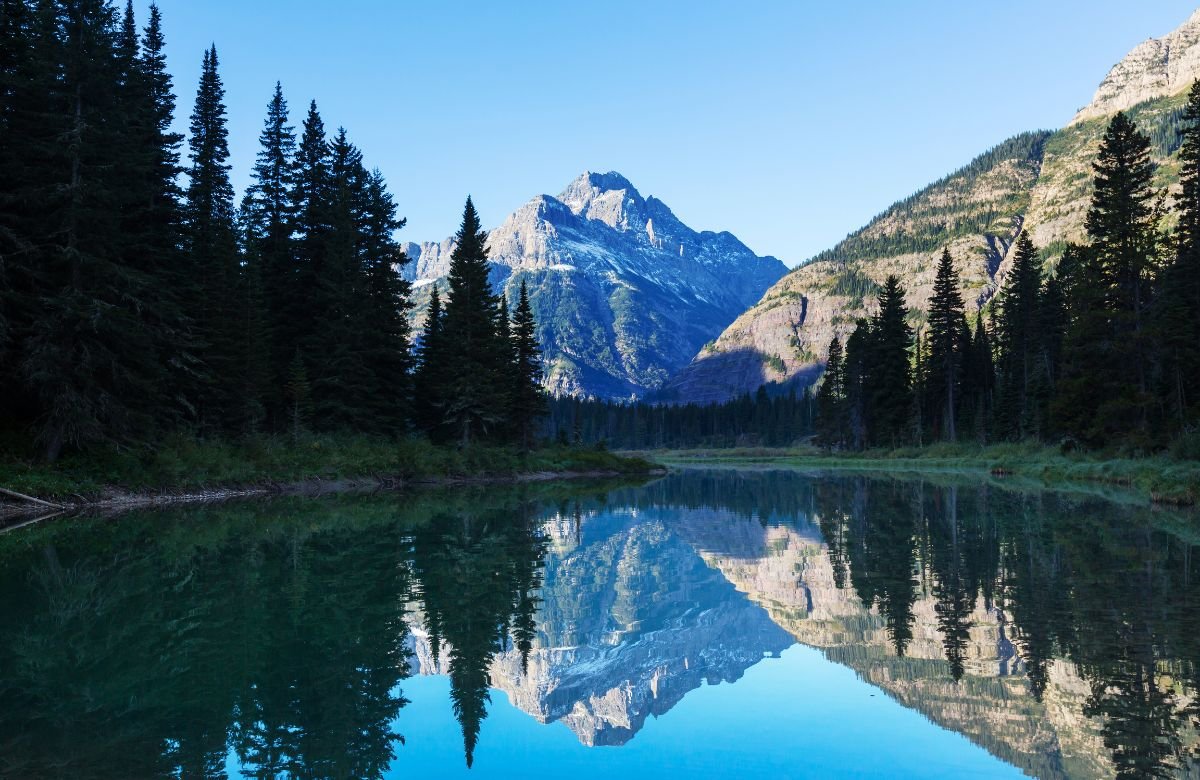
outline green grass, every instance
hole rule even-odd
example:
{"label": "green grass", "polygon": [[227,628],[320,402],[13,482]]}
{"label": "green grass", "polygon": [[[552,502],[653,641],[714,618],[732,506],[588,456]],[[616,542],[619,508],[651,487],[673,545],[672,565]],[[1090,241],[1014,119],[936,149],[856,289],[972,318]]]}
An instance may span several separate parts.
{"label": "green grass", "polygon": [[829,453],[815,448],[699,450],[638,453],[644,457],[667,465],[708,463],[715,464],[754,463],[820,468],[868,470],[978,472],[1031,479],[1049,485],[1065,483],[1117,485],[1135,491],[1145,499],[1166,504],[1193,505],[1200,501],[1200,460],[1161,455],[1146,457],[1106,457],[1091,453],[1064,454],[1057,449],[1036,444],[1002,444],[983,446],[960,444],[938,444],[891,450],[870,450],[860,453]]}
{"label": "green grass", "polygon": [[46,499],[77,497],[90,500],[111,492],[135,493],[245,487],[310,480],[346,480],[375,477],[408,481],[429,481],[462,478],[501,478],[541,472],[583,472],[644,473],[654,468],[650,462],[603,451],[561,447],[541,448],[524,455],[513,448],[480,445],[462,449],[437,446],[417,437],[392,440],[371,437],[315,436],[300,438],[254,438],[236,442],[201,440],[180,436],[165,440],[152,449],[99,452],[69,456],[52,465],[0,453],[0,487]]}

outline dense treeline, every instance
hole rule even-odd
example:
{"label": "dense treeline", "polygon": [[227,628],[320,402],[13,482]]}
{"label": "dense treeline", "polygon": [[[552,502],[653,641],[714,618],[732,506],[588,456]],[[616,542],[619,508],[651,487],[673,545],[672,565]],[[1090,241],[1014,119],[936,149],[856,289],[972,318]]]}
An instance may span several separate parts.
{"label": "dense treeline", "polygon": [[[237,206],[230,174],[226,109],[216,46],[206,51],[186,139],[170,131],[176,103],[165,61],[161,14],[155,6],[139,36],[130,2],[121,15],[107,0],[9,0],[0,5],[0,425],[8,436],[54,460],[62,451],[146,442],[170,430],[222,437],[309,431],[396,435],[422,429],[438,440],[532,443],[533,421],[542,411],[539,356],[529,304],[523,293],[513,318],[487,285],[483,232],[469,199],[452,266],[448,301],[429,322],[419,356],[410,348],[409,285],[396,270],[406,259],[395,235],[404,224],[381,173],[369,168],[344,128],[329,134],[314,100],[297,134],[280,84],[268,104],[251,186]],[[421,404],[414,403],[414,383],[421,383]]]}
{"label": "dense treeline", "polygon": [[1011,268],[985,320],[981,311],[969,324],[957,272],[948,249],[941,254],[924,332],[914,333],[906,324],[908,312],[899,280],[892,276],[878,293],[879,311],[873,319],[861,319],[844,343],[833,339],[823,382],[816,396],[818,440],[827,447],[856,449],[959,440],[1036,440],[1070,442],[1089,447],[1119,446],[1142,453],[1185,439],[1200,418],[1200,224],[1200,83],[1195,85],[1183,114],[1181,192],[1176,202],[1178,226],[1172,235],[1163,231],[1165,195],[1151,187],[1155,168],[1150,156],[1151,142],[1124,114],[1116,114],[1106,130],[1095,165],[1094,194],[1086,220],[1087,244],[1067,246],[1055,273],[1048,272],[1027,233],[1018,236]]}
{"label": "dense treeline", "polygon": [[602,445],[622,449],[758,446],[789,446],[813,432],[815,406],[807,389],[798,394],[794,386],[770,393],[764,385],[753,395],[746,394],[724,403],[677,405],[609,402],[574,398],[552,398],[543,430],[543,437],[556,439],[560,444]]}

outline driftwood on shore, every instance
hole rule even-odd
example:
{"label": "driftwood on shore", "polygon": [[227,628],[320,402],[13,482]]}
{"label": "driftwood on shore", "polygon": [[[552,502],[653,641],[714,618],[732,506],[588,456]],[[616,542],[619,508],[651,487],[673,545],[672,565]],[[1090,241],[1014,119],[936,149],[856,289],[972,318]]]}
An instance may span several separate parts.
{"label": "driftwood on shore", "polygon": [[0,486],[0,494],[12,498],[30,503],[61,510],[65,508],[61,505],[4,488]]}
{"label": "driftwood on shore", "polygon": [[[191,491],[132,494],[112,491],[90,498],[76,494],[78,499],[59,504],[0,488],[0,496],[7,495],[30,502],[35,505],[58,510],[15,526],[0,527],[0,533],[37,521],[75,512],[121,513],[128,510],[176,504],[214,502],[237,498],[260,497],[274,495],[315,496],[356,491],[393,491],[414,488],[525,482],[567,479],[617,477],[637,475],[608,470],[554,472],[550,471],[420,479],[408,479],[377,475],[362,478],[325,480],[314,478],[288,483],[263,483],[255,486],[212,488]],[[0,522],[14,518],[24,518],[43,510],[0,501]],[[666,468],[653,468],[639,476],[660,476],[666,473]]]}

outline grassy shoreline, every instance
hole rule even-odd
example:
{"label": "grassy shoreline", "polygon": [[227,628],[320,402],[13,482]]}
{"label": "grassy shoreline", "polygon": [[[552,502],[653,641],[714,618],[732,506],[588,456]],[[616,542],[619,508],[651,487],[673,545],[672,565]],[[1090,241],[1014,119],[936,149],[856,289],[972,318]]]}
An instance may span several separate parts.
{"label": "grassy shoreline", "polygon": [[930,447],[831,453],[813,448],[789,448],[785,449],[747,448],[700,450],[642,451],[629,453],[667,466],[690,465],[775,465],[799,468],[898,471],[951,471],[1035,480],[1047,485],[1070,484],[1115,485],[1134,491],[1151,503],[1193,507],[1200,499],[1200,461],[1179,459],[1164,455],[1140,458],[1112,457],[1086,453],[1064,454],[1053,448],[1029,444],[1000,444],[987,446],[957,445],[934,445]]}
{"label": "grassy shoreline", "polygon": [[[421,439],[388,440],[366,437],[307,437],[300,440],[265,438],[237,442],[201,441],[178,436],[152,450],[112,452],[73,456],[51,465],[0,453],[0,488],[72,508],[119,503],[130,504],[215,496],[303,490],[303,486],[385,486],[507,481],[588,475],[629,475],[654,473],[656,465],[636,457],[591,449],[550,447],[523,453],[506,447],[476,446],[461,449],[433,445]],[[39,505],[0,496],[0,513],[36,510]]]}

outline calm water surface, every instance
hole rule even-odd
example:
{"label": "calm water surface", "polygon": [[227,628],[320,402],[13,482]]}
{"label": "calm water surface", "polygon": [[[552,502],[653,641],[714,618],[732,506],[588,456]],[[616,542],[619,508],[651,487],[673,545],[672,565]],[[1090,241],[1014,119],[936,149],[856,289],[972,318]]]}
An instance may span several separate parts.
{"label": "calm water surface", "polygon": [[1021,492],[978,483],[729,470],[681,472],[645,486],[571,485],[264,501],[49,522],[0,534],[0,778],[314,777],[824,778],[829,777],[1197,777],[1200,721],[1200,520],[1084,496]]}

